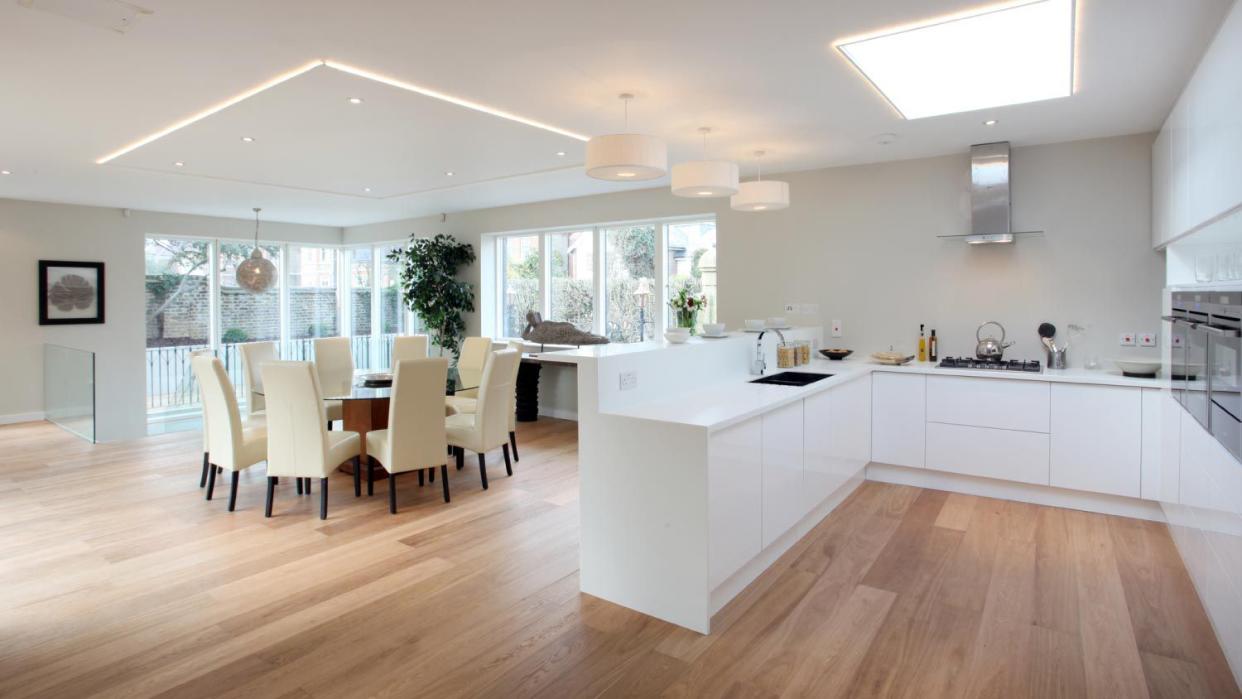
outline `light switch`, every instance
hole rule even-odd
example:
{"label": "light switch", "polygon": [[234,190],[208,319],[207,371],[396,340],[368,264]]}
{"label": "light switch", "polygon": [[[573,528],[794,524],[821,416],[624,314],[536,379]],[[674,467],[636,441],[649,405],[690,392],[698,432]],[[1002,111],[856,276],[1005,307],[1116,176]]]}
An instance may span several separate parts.
{"label": "light switch", "polygon": [[627,371],[619,373],[619,390],[623,391],[634,390],[637,386],[637,371]]}
{"label": "light switch", "polygon": [[1121,333],[1119,343],[1122,346],[1129,346],[1131,347],[1136,345],[1135,336],[1133,333]]}
{"label": "light switch", "polygon": [[843,333],[843,325],[842,321],[838,319],[831,320],[831,337],[842,337]]}
{"label": "light switch", "polygon": [[1147,332],[1138,334],[1138,340],[1139,346],[1146,347],[1157,347],[1157,336],[1153,333],[1145,333]]}

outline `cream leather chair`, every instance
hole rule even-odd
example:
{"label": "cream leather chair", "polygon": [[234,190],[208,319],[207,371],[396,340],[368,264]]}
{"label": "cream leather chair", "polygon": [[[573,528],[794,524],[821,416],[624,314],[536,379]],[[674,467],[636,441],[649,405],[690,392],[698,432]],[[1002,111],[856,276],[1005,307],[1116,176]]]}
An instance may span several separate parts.
{"label": "cream leather chair", "polygon": [[261,427],[244,428],[233,387],[221,361],[211,356],[198,356],[191,360],[192,368],[199,383],[201,397],[207,414],[209,455],[206,500],[212,500],[217,467],[232,472],[228,510],[232,512],[235,508],[240,470],[241,471],[267,459],[267,442],[265,429]]}
{"label": "cream leather chair", "polygon": [[319,478],[321,482],[320,519],[327,519],[328,479],[332,471],[348,460],[353,460],[356,488],[360,475],[360,438],[356,432],[326,430],[327,420],[315,366],[309,362],[286,362],[265,363],[263,371],[267,397],[268,455],[268,475],[265,517],[271,516],[275,485],[278,477]]}
{"label": "cream leather chair", "polygon": [[247,412],[250,417],[263,413],[265,403],[261,371],[261,365],[267,362],[279,360],[278,347],[277,342],[251,342],[237,345],[241,356],[243,367],[244,388],[248,407]]}
{"label": "cream leather chair", "polygon": [[511,348],[493,353],[484,370],[479,391],[476,412],[455,414],[446,418],[447,443],[454,448],[458,469],[463,465],[465,448],[477,453],[479,462],[481,482],[484,489],[488,488],[486,470],[485,451],[502,446],[508,475],[512,475],[507,434],[508,422],[505,413],[509,408],[513,386],[514,365],[520,361],[520,354]]}
{"label": "cream leather chair", "polygon": [[492,339],[487,337],[468,337],[464,339],[458,359],[457,368],[463,384],[472,388],[460,391],[456,395],[463,397],[477,397],[478,393],[477,387],[481,385],[481,381],[485,366],[492,350]]}
{"label": "cream leather chair", "polygon": [[[203,454],[202,467],[200,481],[200,488],[205,488],[208,477],[210,444],[209,439],[207,406],[206,402],[200,399],[200,403],[202,407],[201,428],[202,436]],[[214,353],[209,349],[203,349],[190,352],[190,359],[192,364],[194,358],[202,356],[210,357],[214,357]],[[191,373],[193,374],[193,367],[191,366]]]}
{"label": "cream leather chair", "polygon": [[392,395],[387,429],[369,431],[366,436],[367,454],[377,460],[388,472],[389,502],[390,513],[396,514],[396,482],[398,474],[413,471],[419,471],[421,483],[423,470],[440,466],[444,501],[450,501],[446,456],[447,452],[446,423],[443,413],[443,394],[447,376],[448,358],[402,359],[395,367]]}
{"label": "cream leather chair", "polygon": [[[354,370],[354,361],[352,355],[351,340],[346,337],[333,337],[314,339],[315,364],[321,389],[336,393],[347,391],[353,382]],[[325,401],[325,412],[328,429],[331,429],[331,421],[343,420],[343,403],[338,400]]]}
{"label": "cream leather chair", "polygon": [[427,335],[394,336],[391,370],[395,373],[399,361],[410,359],[426,359],[429,355],[429,339]]}
{"label": "cream leather chair", "polygon": [[[508,429],[509,441],[514,461],[520,461],[516,441],[516,384],[517,374],[520,367],[520,355],[524,348],[524,344],[520,341],[508,341],[508,349],[519,352],[519,362],[514,365],[512,380],[514,385],[514,392],[510,399],[510,405],[508,417]],[[445,397],[446,404],[453,413],[476,413],[476,398],[465,397],[457,395]]]}

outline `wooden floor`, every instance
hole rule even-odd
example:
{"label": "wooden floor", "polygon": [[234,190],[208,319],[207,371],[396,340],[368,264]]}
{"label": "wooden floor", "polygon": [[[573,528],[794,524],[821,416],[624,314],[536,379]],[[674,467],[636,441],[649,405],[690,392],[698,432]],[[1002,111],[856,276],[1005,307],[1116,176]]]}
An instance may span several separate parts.
{"label": "wooden floor", "polygon": [[388,515],[385,483],[378,484],[375,497],[355,499],[346,476],[331,481],[329,520],[317,519],[318,495],[297,497],[290,482],[279,487],[274,518],[262,518],[263,473],[245,475],[236,513],[225,512],[226,497],[205,503],[198,487],[200,449],[197,434],[169,434],[131,443],[91,447],[47,424],[0,427],[0,696],[339,697],[845,696],[1238,697],[1231,674],[1166,529],[1160,524],[868,482],[716,618],[716,633],[704,637],[578,593],[576,424],[545,419],[520,428],[520,460],[511,479],[493,466],[490,491],[482,492],[475,465],[451,474],[453,503],[441,502],[439,483],[420,489],[412,476],[399,489],[399,515]]}

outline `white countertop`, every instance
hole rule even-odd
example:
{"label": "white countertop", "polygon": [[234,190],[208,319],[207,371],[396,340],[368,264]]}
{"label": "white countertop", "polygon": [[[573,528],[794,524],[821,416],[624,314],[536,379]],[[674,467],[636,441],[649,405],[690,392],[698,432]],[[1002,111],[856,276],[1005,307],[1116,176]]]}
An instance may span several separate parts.
{"label": "white countertop", "polygon": [[[607,412],[607,414],[702,427],[711,430],[718,430],[820,392],[875,371],[1015,380],[1154,388],[1168,388],[1169,382],[1165,379],[1123,377],[1118,371],[1076,369],[1058,370],[1045,370],[1039,373],[991,370],[945,369],[928,362],[914,362],[901,366],[883,366],[864,359],[850,359],[839,361],[815,359],[809,364],[789,371],[831,374],[830,378],[800,387],[749,383],[755,377],[742,375],[690,392],[646,402]],[[768,375],[784,370],[769,370]]]}

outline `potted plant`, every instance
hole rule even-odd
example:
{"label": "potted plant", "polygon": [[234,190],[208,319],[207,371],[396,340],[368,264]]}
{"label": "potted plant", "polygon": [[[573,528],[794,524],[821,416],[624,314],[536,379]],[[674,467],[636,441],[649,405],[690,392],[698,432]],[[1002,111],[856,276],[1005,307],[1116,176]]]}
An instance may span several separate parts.
{"label": "potted plant", "polygon": [[412,235],[408,246],[391,251],[386,259],[399,265],[399,277],[402,299],[406,307],[418,316],[426,328],[431,342],[457,358],[466,328],[463,313],[474,312],[474,291],[470,283],[457,279],[458,268],[475,262],[475,254],[471,245],[459,242],[450,235],[440,234],[433,237],[418,237]]}
{"label": "potted plant", "polygon": [[706,307],[707,299],[705,295],[693,295],[688,287],[683,286],[674,297],[670,300],[669,304],[676,314],[677,327],[689,329],[690,334],[696,334],[697,318],[699,311]]}

